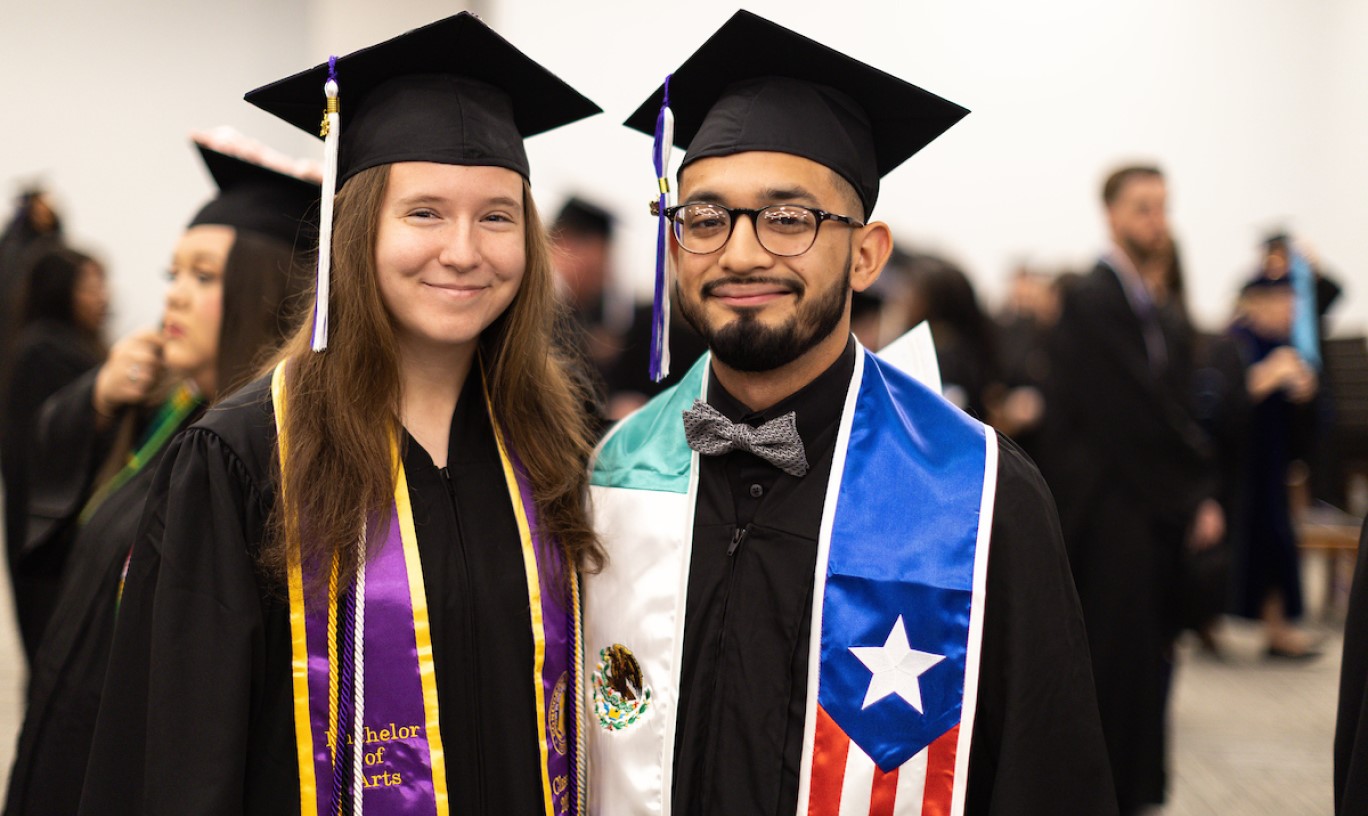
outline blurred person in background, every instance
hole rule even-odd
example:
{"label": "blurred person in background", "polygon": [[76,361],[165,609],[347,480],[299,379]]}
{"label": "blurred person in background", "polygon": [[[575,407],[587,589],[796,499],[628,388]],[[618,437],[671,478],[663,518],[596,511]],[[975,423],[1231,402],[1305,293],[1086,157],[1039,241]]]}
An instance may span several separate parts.
{"label": "blurred person in background", "polygon": [[1211,497],[1209,446],[1191,411],[1191,372],[1183,370],[1182,340],[1174,334],[1141,270],[1161,264],[1171,245],[1166,214],[1167,192],[1164,177],[1156,167],[1132,166],[1117,170],[1106,179],[1102,197],[1112,244],[1092,270],[1064,289],[1060,318],[1051,339],[1051,379],[1045,392],[1048,409],[1041,463],[1056,499],[1086,623],[1103,726],[1122,814],[1133,814],[1163,803],[1166,790],[1166,712],[1175,637],[1180,625],[1179,581],[1184,549],[1213,547],[1224,535],[1221,508]]}
{"label": "blurred person in background", "polygon": [[907,324],[912,327],[924,321],[930,324],[939,364],[944,396],[954,404],[982,421],[988,422],[1003,397],[993,324],[980,305],[972,283],[960,268],[946,259],[931,254],[913,254],[908,269],[907,282],[910,287]]}
{"label": "blurred person in background", "polygon": [[1235,319],[1226,334],[1212,343],[1202,375],[1203,417],[1216,444],[1221,477],[1220,498],[1224,507],[1233,563],[1231,612],[1264,623],[1267,656],[1283,658],[1303,658],[1317,655],[1307,635],[1293,625],[1303,609],[1298,551],[1289,502],[1289,467],[1305,454],[1314,436],[1316,417],[1313,404],[1319,382],[1313,367],[1290,344],[1295,297],[1288,278],[1261,275],[1243,286]]}
{"label": "blurred person in background", "polygon": [[60,243],[62,239],[62,222],[47,192],[38,187],[30,187],[20,193],[8,222],[0,236],[0,308],[7,319],[14,316],[19,292],[28,263],[25,257],[36,245],[44,243]]}
{"label": "blurred person in background", "polygon": [[53,246],[30,256],[31,264],[20,290],[19,334],[4,377],[3,423],[0,427],[0,469],[3,473],[6,549],[15,605],[26,658],[31,661],[54,598],[61,564],[44,562],[27,548],[27,516],[33,470],[43,466],[42,457],[31,446],[38,424],[39,410],[45,399],[99,364],[106,354],[103,331],[110,302],[104,267],[88,255],[59,246]]}
{"label": "blurred person in background", "polygon": [[1021,266],[1013,272],[1006,301],[995,319],[997,344],[1003,382],[1007,390],[998,414],[996,427],[1013,438],[1033,457],[1039,457],[1039,433],[1047,408],[1042,390],[1049,376],[1050,360],[1047,344],[1048,337],[1058,319],[1060,296],[1056,279],[1053,275]]}
{"label": "blurred person in background", "polygon": [[200,146],[200,152],[220,191],[192,218],[169,257],[162,329],[137,331],[119,341],[101,366],[48,399],[35,448],[49,464],[31,513],[33,557],[67,566],[32,667],[27,710],[11,775],[5,812],[10,816],[76,813],[109,656],[123,575],[152,479],[169,439],[200,416],[204,408],[247,380],[294,326],[299,298],[310,278],[296,251],[314,244],[319,190],[317,181],[297,178]]}
{"label": "blurred person in background", "polygon": [[585,354],[601,378],[606,379],[622,350],[623,336],[632,319],[630,302],[619,295],[613,283],[612,258],[615,219],[607,210],[581,197],[572,196],[562,207],[550,228],[554,264],[560,288],[574,320],[582,329]]}
{"label": "blurred person in background", "polygon": [[[1324,370],[1329,312],[1342,297],[1343,289],[1336,277],[1326,269],[1314,249],[1304,241],[1295,239],[1284,229],[1269,232],[1261,242],[1261,255],[1255,276],[1275,280],[1289,278],[1295,295],[1294,316],[1291,343],[1318,374]],[[1321,376],[1313,410],[1317,417],[1318,432],[1305,452],[1312,496],[1338,507],[1345,507],[1348,501],[1343,452],[1337,444],[1335,402],[1331,373]]]}

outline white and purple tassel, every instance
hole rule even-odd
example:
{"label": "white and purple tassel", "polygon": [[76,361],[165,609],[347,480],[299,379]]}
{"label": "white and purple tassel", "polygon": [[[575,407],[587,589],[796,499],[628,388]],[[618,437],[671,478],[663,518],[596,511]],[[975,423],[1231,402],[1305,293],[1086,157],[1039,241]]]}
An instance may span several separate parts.
{"label": "white and purple tassel", "polygon": [[665,211],[674,203],[668,176],[674,129],[674,117],[669,105],[669,86],[671,77],[667,76],[664,83],[662,105],[656,121],[653,156],[658,186],[657,214],[658,218],[657,251],[653,303],[650,375],[653,382],[659,382],[668,376],[670,364],[669,344],[670,300],[673,272],[669,258],[668,244],[670,223]]}
{"label": "white and purple tassel", "polygon": [[324,86],[326,107],[320,135],[325,139],[320,213],[319,255],[317,269],[315,314],[312,343],[312,349],[316,352],[324,351],[327,347],[333,212],[334,197],[336,192],[340,121],[336,64],[337,57],[333,56],[329,60],[328,78]]}

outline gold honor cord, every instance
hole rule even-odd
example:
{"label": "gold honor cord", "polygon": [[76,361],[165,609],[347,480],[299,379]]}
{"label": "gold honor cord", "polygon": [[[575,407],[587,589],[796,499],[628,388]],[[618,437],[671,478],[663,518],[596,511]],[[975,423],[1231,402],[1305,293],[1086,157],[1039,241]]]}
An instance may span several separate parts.
{"label": "gold honor cord", "polygon": [[[288,574],[292,663],[291,677],[293,694],[295,731],[300,788],[301,814],[318,812],[312,732],[309,711],[308,665],[308,651],[304,591],[299,541],[296,536],[287,532]],[[278,446],[281,469],[281,503],[285,501],[285,487],[284,470],[288,452],[285,422],[287,403],[285,389],[285,362],[281,361],[274,370],[272,378],[272,397],[277,429]],[[294,529],[288,521],[284,526],[287,531]]]}
{"label": "gold honor cord", "polygon": [[399,522],[414,621],[414,631],[428,738],[430,769],[437,816],[450,816],[443,744],[441,734],[438,696],[436,684],[434,656],[424,580],[405,470],[398,454],[397,442],[391,437],[391,454],[396,467],[395,509]]}
{"label": "gold honor cord", "polygon": [[544,731],[547,721],[547,710],[543,677],[546,653],[545,625],[541,600],[540,574],[527,516],[516,474],[505,444],[502,430],[494,416],[493,406],[486,393],[486,403],[498,448],[505,480],[515,513],[527,582],[534,648],[533,682],[537,719],[540,727],[537,741],[541,763],[541,772],[546,815],[555,814],[551,783],[548,747]]}

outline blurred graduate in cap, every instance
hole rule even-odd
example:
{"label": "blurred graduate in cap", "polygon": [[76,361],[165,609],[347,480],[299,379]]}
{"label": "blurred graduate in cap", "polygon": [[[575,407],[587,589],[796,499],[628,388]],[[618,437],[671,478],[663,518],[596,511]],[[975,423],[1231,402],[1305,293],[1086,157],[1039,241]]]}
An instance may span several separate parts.
{"label": "blurred graduate in cap", "polygon": [[[964,116],[962,108],[747,12],[739,12],[673,74],[626,123],[656,136],[663,290],[711,348],[681,381],[609,432],[592,471],[594,518],[610,560],[602,572],[585,578],[585,651],[592,706],[588,719],[591,811],[603,814],[833,814],[838,813],[1106,814],[1115,812],[1079,610],[1049,493],[1025,454],[897,367],[864,350],[850,335],[850,296],[875,282],[892,249],[887,225],[871,220],[881,178]],[[670,144],[686,148],[675,205],[666,173]]]}
{"label": "blurred graduate in cap", "polygon": [[273,370],[213,410],[171,445],[156,478],[128,573],[81,810],[87,813],[453,813],[578,813],[577,568],[596,564],[599,552],[585,513],[589,428],[566,362],[550,341],[555,296],[546,238],[533,204],[523,138],[593,114],[597,107],[465,12],[253,91],[247,100],[311,132],[327,120],[318,284],[312,318],[288,342]]}
{"label": "blurred graduate in cap", "polygon": [[[154,475],[171,438],[202,415],[204,406],[245,382],[297,323],[298,297],[310,279],[297,252],[315,241],[319,181],[296,177],[200,144],[198,150],[220,191],[192,218],[170,255],[162,328],[135,332],[118,342],[102,365],[48,399],[34,444],[37,467],[23,566],[49,580],[41,645],[32,663],[27,710],[8,790],[8,815],[76,813],[114,632],[120,585]],[[215,141],[223,149],[241,150],[249,144],[240,138],[230,145]]]}
{"label": "blurred graduate in cap", "polygon": [[43,401],[101,362],[107,352],[103,329],[109,302],[104,266],[88,255],[55,243],[46,246],[30,257],[28,269],[20,286],[16,315],[19,331],[12,358],[0,364],[0,403],[3,407],[3,419],[0,423],[0,471],[3,475],[6,550],[17,615],[26,658],[31,661],[50,608],[60,564],[41,566],[24,557],[31,473],[35,466],[33,440]]}

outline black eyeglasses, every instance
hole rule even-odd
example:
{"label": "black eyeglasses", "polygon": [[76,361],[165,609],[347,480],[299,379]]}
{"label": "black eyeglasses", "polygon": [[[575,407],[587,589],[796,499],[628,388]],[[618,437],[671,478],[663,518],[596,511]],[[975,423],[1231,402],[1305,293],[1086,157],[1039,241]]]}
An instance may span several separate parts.
{"label": "black eyeglasses", "polygon": [[[858,229],[865,225],[850,217],[804,206],[788,204],[773,205],[760,209],[728,208],[716,203],[690,202],[666,209],[665,214],[672,224],[674,234],[681,248],[692,254],[708,254],[720,250],[730,239],[738,217],[750,216],[760,246],[773,255],[788,257],[802,255],[814,245],[822,222],[835,221]],[[658,206],[653,203],[652,212],[658,214]]]}

